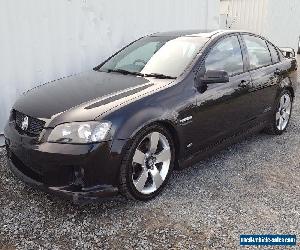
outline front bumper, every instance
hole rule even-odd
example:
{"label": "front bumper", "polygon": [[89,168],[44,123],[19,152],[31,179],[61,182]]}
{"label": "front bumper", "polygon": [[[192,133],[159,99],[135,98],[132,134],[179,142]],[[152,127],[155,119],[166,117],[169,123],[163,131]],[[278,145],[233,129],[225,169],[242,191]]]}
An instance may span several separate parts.
{"label": "front bumper", "polygon": [[26,183],[35,188],[64,197],[76,203],[80,203],[86,200],[110,197],[118,194],[118,183],[119,169],[121,162],[121,155],[122,149],[126,142],[123,140],[111,141],[87,145],[74,145],[43,142],[45,143],[37,143],[36,139],[19,133],[14,127],[14,123],[9,123],[5,129],[5,142],[9,161],[9,167],[14,174]]}
{"label": "front bumper", "polygon": [[38,181],[33,179],[26,175],[15,166],[13,162],[9,159],[8,163],[11,170],[17,177],[30,186],[41,190],[50,194],[53,194],[62,197],[71,201],[75,204],[79,204],[83,203],[87,201],[94,200],[100,198],[108,198],[118,195],[118,189],[112,186],[101,186],[95,187],[88,189],[84,189],[78,190],[78,188],[70,186],[58,187],[50,187]]}

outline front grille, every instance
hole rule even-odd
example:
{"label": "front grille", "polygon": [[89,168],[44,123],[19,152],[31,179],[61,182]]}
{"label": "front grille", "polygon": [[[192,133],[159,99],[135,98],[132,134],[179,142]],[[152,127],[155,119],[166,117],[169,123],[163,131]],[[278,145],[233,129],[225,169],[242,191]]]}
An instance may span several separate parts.
{"label": "front grille", "polygon": [[[14,110],[14,117],[16,124],[16,128],[21,131],[31,136],[37,136],[41,133],[44,128],[45,124],[45,122],[41,120],[28,116],[18,111]],[[24,121],[24,120],[27,116],[28,118],[28,125],[27,129],[22,129],[22,124]]]}

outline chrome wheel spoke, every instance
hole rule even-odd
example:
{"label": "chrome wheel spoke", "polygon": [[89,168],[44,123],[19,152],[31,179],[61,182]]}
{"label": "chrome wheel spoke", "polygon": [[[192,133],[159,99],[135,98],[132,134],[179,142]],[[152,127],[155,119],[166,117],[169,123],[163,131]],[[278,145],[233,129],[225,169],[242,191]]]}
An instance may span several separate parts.
{"label": "chrome wheel spoke", "polygon": [[157,132],[153,132],[150,136],[150,150],[149,148],[150,153],[154,153],[156,152],[159,140],[159,133]]}
{"label": "chrome wheel spoke", "polygon": [[153,182],[153,183],[155,186],[157,190],[162,184],[163,182],[163,180],[158,169],[156,168],[158,167],[154,167],[151,171],[150,169],[150,174],[152,178]]}
{"label": "chrome wheel spoke", "polygon": [[287,109],[290,108],[291,102],[289,98],[286,98],[284,105],[283,103],[283,108]]}
{"label": "chrome wheel spoke", "polygon": [[133,163],[137,163],[142,165],[144,164],[145,154],[139,150],[137,149],[133,157]]}
{"label": "chrome wheel spoke", "polygon": [[284,112],[282,116],[282,117],[286,122],[289,118],[289,114],[286,112]]}
{"label": "chrome wheel spoke", "polygon": [[156,156],[156,162],[159,163],[164,162],[170,160],[171,156],[170,148],[168,148],[163,150],[157,155]]}
{"label": "chrome wheel spoke", "polygon": [[283,108],[287,110],[288,108],[289,110],[290,105],[289,101],[285,101],[287,102],[283,105]]}
{"label": "chrome wheel spoke", "polygon": [[277,122],[280,118],[281,117],[280,112],[277,112],[276,115],[276,120]]}
{"label": "chrome wheel spoke", "polygon": [[280,117],[279,122],[279,129],[282,130],[283,130],[283,127],[284,121],[282,117]]}
{"label": "chrome wheel spoke", "polygon": [[145,186],[145,184],[148,178],[148,170],[147,172],[146,168],[143,167],[143,169],[140,175],[136,181],[134,181],[134,184],[136,188],[139,192],[141,192]]}
{"label": "chrome wheel spoke", "polygon": [[285,104],[286,100],[285,99],[285,95],[283,95],[280,100],[280,107],[283,108]]}

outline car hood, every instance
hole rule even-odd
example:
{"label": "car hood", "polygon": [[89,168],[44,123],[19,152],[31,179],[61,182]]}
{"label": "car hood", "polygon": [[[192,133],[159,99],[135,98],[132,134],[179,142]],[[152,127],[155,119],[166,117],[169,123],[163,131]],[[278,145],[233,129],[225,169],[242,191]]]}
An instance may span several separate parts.
{"label": "car hood", "polygon": [[68,77],[45,84],[32,89],[20,97],[15,104],[13,108],[29,116],[41,119],[46,122],[46,126],[56,125],[50,122],[55,120],[55,124],[64,122],[93,120],[102,114],[118,106],[122,106],[129,101],[137,98],[154,91],[171,82],[173,80],[162,80],[150,78],[146,78],[130,75],[124,75],[116,73],[108,73],[96,71],[90,71],[84,73]]}

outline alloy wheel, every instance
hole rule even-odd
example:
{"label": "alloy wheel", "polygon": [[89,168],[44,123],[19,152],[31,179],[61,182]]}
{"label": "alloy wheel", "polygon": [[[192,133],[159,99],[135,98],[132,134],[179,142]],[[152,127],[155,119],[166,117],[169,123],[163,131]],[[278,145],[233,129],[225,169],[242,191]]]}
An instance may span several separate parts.
{"label": "alloy wheel", "polygon": [[169,143],[166,137],[162,134],[158,132],[151,132],[142,139],[135,151],[132,161],[132,180],[134,185],[138,192],[145,194],[150,194],[156,191],[164,182],[168,174],[170,168],[171,158],[171,151]]}
{"label": "alloy wheel", "polygon": [[289,94],[286,93],[280,97],[279,107],[276,113],[276,125],[278,130],[282,131],[286,128],[290,118],[291,112],[291,106],[292,108],[291,102],[291,98]]}

